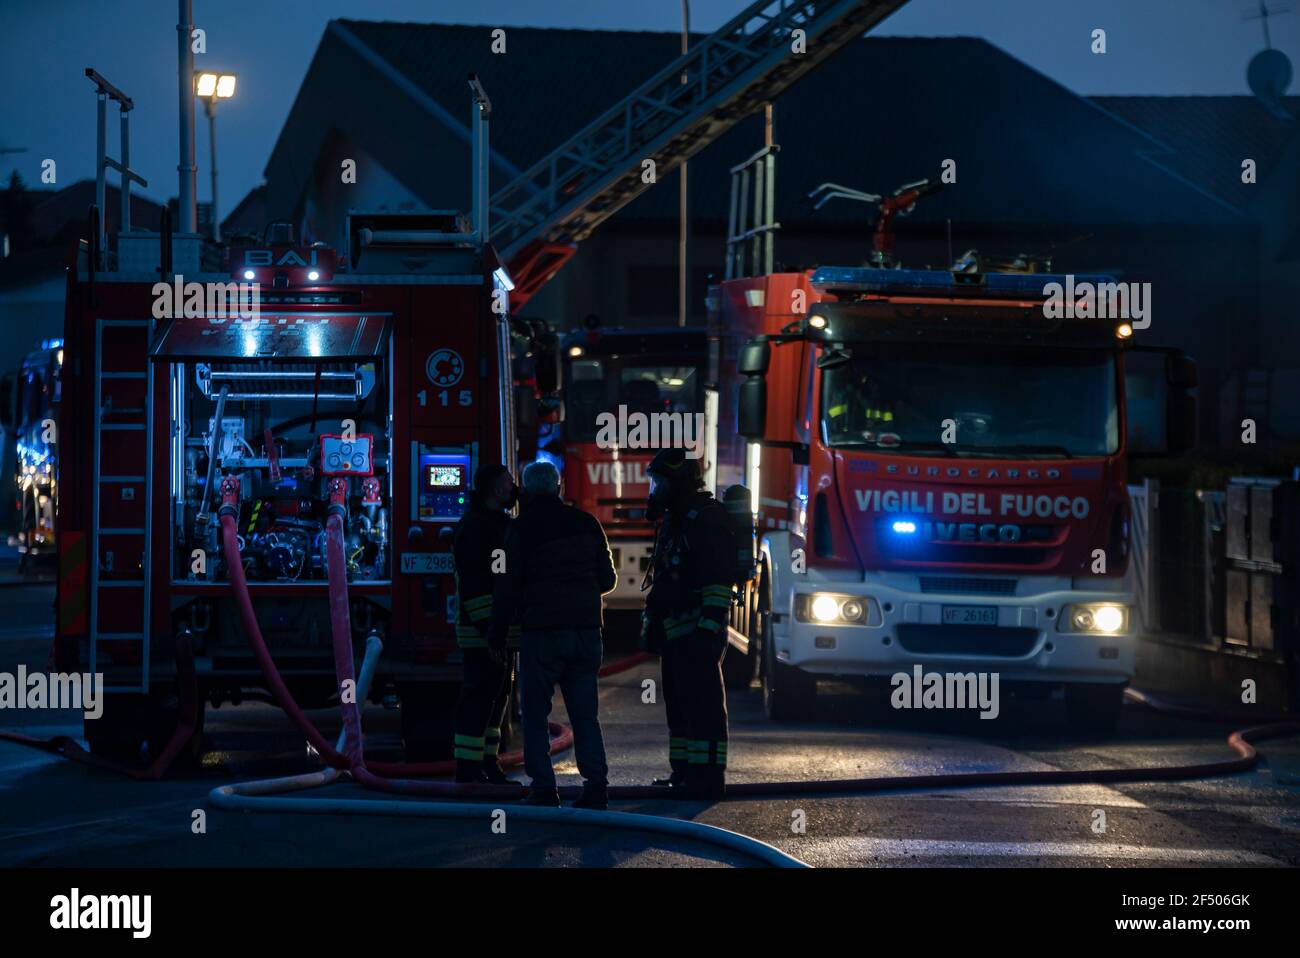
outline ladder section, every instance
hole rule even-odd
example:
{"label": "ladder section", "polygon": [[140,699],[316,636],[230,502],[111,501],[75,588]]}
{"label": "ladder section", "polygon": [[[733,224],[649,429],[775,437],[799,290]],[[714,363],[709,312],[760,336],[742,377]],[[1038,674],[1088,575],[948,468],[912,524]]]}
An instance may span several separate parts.
{"label": "ladder section", "polygon": [[149,683],[149,594],[151,506],[151,485],[148,481],[154,454],[151,406],[153,367],[147,362],[150,321],[97,319],[94,376],[92,555],[90,566],[90,665],[92,673],[103,670],[107,663],[139,662],[138,682],[125,681],[122,668],[113,668],[114,680],[106,684],[107,691],[148,692]]}
{"label": "ladder section", "polygon": [[740,120],[780,94],[807,73],[904,4],[908,0],[759,0],[661,71],[572,138],[491,197],[492,233],[516,284],[511,303],[520,304],[572,255],[573,246],[650,185],[642,181],[643,160],[654,159],[656,177],[676,168]]}

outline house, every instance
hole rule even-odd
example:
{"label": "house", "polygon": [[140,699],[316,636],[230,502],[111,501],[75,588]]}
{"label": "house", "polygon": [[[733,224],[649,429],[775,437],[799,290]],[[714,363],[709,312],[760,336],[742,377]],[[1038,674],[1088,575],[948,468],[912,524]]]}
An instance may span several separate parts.
{"label": "house", "polygon": [[[1297,140],[1294,123],[1273,117],[1248,98],[1081,97],[982,39],[865,37],[787,91],[775,102],[775,137],[781,148],[777,168],[778,260],[790,266],[863,261],[869,241],[869,209],[849,202],[813,211],[806,194],[827,180],[879,193],[939,172],[946,160],[955,163],[956,180],[898,223],[898,253],[907,263],[942,265],[971,247],[994,258],[1026,254],[1050,258],[1056,271],[1105,271],[1152,284],[1152,339],[1185,348],[1201,361],[1206,429],[1228,441],[1244,408],[1258,411],[1264,433],[1279,439],[1300,439],[1296,370],[1300,370],[1300,337],[1286,336],[1297,281]],[[491,173],[494,186],[505,184],[677,56],[679,36],[666,33],[507,28],[507,53],[493,54],[488,27],[334,20],[329,24],[266,167],[268,217],[295,221],[305,237],[341,245],[346,210],[469,207],[468,72],[479,75],[493,99]],[[678,177],[670,173],[608,221],[528,306],[529,313],[569,327],[591,313],[610,324],[660,324],[676,320]],[[691,321],[701,321],[707,278],[722,273],[729,168],[761,146],[761,118],[751,116],[690,161]],[[1257,160],[1257,182],[1241,182],[1244,153]],[[356,183],[344,183],[340,172],[346,159],[356,162]]]}

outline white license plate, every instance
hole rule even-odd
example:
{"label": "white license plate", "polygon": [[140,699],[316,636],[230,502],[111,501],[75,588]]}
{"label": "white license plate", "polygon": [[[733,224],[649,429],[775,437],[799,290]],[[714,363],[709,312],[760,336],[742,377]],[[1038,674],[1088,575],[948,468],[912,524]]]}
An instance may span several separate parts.
{"label": "white license plate", "polygon": [[984,606],[942,606],[942,623],[960,625],[987,625],[996,626],[998,622],[998,607]]}
{"label": "white license plate", "polygon": [[404,574],[451,574],[454,570],[454,562],[452,553],[443,552],[441,553],[402,553],[400,557],[400,571]]}

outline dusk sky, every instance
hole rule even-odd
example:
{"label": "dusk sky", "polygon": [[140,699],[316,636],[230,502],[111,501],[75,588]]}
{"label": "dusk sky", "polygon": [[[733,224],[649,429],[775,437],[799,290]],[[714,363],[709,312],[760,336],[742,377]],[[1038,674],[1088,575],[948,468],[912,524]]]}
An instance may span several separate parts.
{"label": "dusk sky", "polygon": [[[94,90],[82,71],[91,65],[135,99],[131,162],[151,183],[145,194],[160,200],[176,193],[176,2],[161,0],[0,0],[0,148],[26,147],[26,152],[0,156],[3,178],[16,167],[29,185],[38,184],[42,159],[55,158],[60,186],[93,176],[95,124]],[[964,35],[982,37],[1081,94],[1247,94],[1246,64],[1264,45],[1261,21],[1244,17],[1258,8],[1259,0],[914,0],[874,31],[878,35]],[[221,212],[224,216],[262,177],[262,170],[328,20],[341,18],[474,24],[644,30],[680,30],[680,4],[675,0],[345,0],[194,1],[195,21],[207,31],[208,51],[195,66],[238,73],[238,96],[218,107],[218,130]],[[691,0],[693,31],[715,29],[744,7],[744,0]],[[1293,10],[1270,18],[1273,46],[1300,59],[1300,12]],[[200,109],[197,142],[199,200],[208,200],[208,130]],[[1108,51],[1103,57],[1090,52],[1090,32],[1099,26],[1107,31]],[[109,154],[117,154],[117,110],[110,111]],[[953,96],[962,96],[962,84],[954,77]]]}

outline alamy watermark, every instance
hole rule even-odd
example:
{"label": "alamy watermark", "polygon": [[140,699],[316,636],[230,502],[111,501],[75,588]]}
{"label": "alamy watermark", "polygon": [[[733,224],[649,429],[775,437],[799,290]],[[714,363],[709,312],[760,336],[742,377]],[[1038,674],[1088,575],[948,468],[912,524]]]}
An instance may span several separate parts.
{"label": "alamy watermark", "polygon": [[911,673],[897,672],[891,678],[891,706],[896,709],[980,709],[980,719],[996,719],[1000,711],[999,696],[999,673],[980,672],[956,673],[925,672],[920,664],[915,664]]}
{"label": "alamy watermark", "polygon": [[56,895],[51,900],[50,928],[57,930],[99,930],[128,929],[136,939],[150,938],[151,933],[152,895],[143,894],[121,895],[84,895],[74,886],[68,895]]}
{"label": "alamy watermark", "polygon": [[616,412],[600,412],[596,418],[597,432],[595,443],[601,449],[624,449],[683,448],[687,458],[698,459],[704,455],[704,413],[665,412],[661,413],[629,412],[626,405],[619,405]]}
{"label": "alamy watermark", "polygon": [[1045,284],[1043,290],[1044,297],[1043,314],[1048,319],[1120,319],[1129,321],[1134,330],[1150,327],[1152,299],[1150,283],[1093,282],[1085,280],[1077,283],[1073,274],[1066,274],[1065,283],[1051,282]]}
{"label": "alamy watermark", "polygon": [[77,709],[83,711],[85,719],[98,720],[103,715],[103,673],[56,673],[28,672],[24,665],[19,665],[16,673],[0,672],[0,709]]}
{"label": "alamy watermark", "polygon": [[182,274],[176,274],[173,283],[159,282],[152,287],[153,303],[152,314],[155,319],[200,318],[260,319],[260,283],[243,283],[185,282]]}

